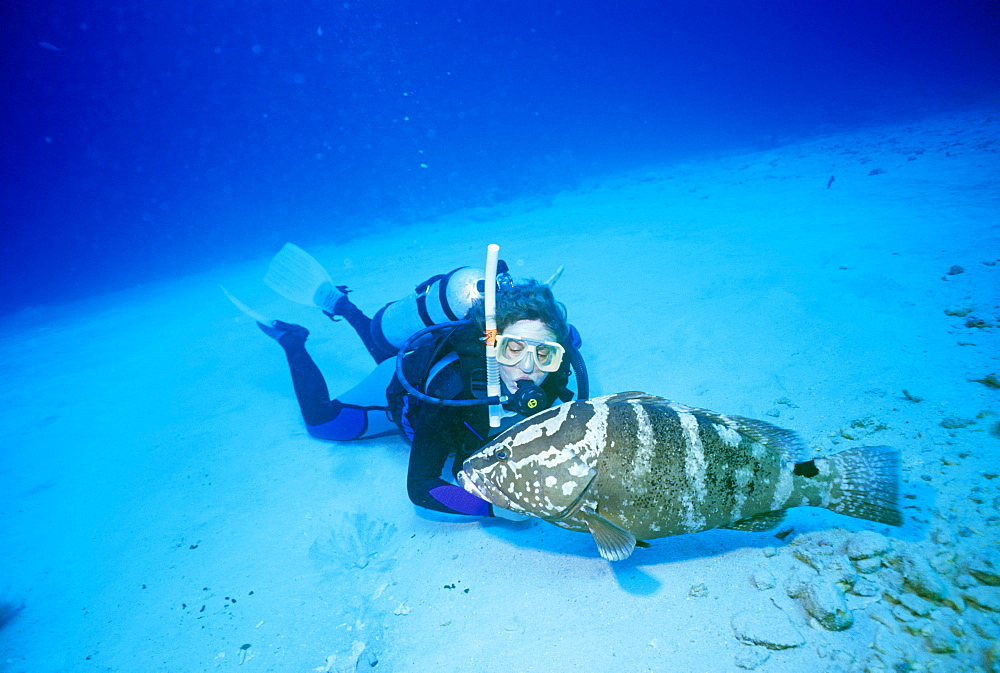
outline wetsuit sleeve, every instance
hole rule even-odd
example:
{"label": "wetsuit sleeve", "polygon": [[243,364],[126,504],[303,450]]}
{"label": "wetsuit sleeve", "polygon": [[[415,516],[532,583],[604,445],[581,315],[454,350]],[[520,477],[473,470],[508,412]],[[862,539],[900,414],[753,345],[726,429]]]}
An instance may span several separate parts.
{"label": "wetsuit sleeve", "polygon": [[410,455],[407,484],[408,493],[412,502],[420,507],[448,513],[482,516],[490,516],[489,503],[444,480],[441,476],[450,454],[457,450],[460,455],[465,455],[466,444],[478,442],[465,424],[468,413],[463,409],[426,404],[422,406],[413,424],[414,434]]}

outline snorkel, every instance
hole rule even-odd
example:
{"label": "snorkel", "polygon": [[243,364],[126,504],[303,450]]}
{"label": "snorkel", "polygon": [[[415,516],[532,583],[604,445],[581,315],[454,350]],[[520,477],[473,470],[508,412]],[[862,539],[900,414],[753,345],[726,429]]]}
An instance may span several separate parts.
{"label": "snorkel", "polygon": [[[484,331],[480,333],[486,349],[487,381],[487,396],[470,399],[447,399],[427,394],[424,390],[426,371],[418,381],[409,381],[404,366],[407,355],[418,348],[425,338],[432,339],[431,334],[466,327],[476,322],[470,318],[430,324],[430,317],[425,318],[428,326],[411,334],[399,349],[400,356],[396,358],[396,379],[409,395],[421,402],[449,407],[468,407],[486,405],[491,407],[490,419],[492,428],[494,419],[501,417],[503,405],[511,404],[526,416],[544,407],[546,403],[537,393],[545,394],[540,388],[519,385],[517,390],[505,393],[500,383],[500,368],[497,359],[499,340],[496,307],[497,293],[512,285],[506,266],[498,257],[499,246],[491,243],[487,252],[487,266],[479,292],[483,299],[481,323]],[[571,325],[571,337],[563,344],[576,380],[576,397],[581,400],[589,398],[589,380],[583,359],[574,343],[579,343],[574,329]],[[426,294],[432,291],[426,283],[418,288],[418,294]],[[553,285],[563,270],[561,266],[547,285]]]}
{"label": "snorkel", "polygon": [[[497,329],[495,312],[496,298],[496,276],[499,245],[491,242],[488,246],[485,272],[484,297],[486,359],[487,381],[487,397],[500,397],[500,381],[499,370],[496,358],[496,350]],[[502,408],[501,404],[489,404],[489,422],[491,427],[496,428],[500,426],[501,422]]]}

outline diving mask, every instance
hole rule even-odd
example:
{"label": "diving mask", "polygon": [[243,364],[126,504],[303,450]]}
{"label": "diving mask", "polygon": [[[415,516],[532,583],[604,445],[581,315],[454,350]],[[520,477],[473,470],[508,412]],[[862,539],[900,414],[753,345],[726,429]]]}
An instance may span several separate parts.
{"label": "diving mask", "polygon": [[561,344],[553,341],[543,341],[512,335],[500,334],[497,338],[497,352],[496,359],[498,363],[511,366],[520,364],[530,353],[535,365],[540,371],[551,373],[556,371],[560,368],[565,350]]}

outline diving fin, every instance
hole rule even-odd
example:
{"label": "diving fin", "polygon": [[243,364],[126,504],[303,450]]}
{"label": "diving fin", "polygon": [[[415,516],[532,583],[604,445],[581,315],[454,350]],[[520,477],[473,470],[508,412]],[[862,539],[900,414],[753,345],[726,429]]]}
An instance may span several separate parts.
{"label": "diving fin", "polygon": [[332,279],[324,268],[316,259],[294,244],[289,242],[284,245],[271,261],[264,279],[265,284],[280,295],[294,302],[309,306],[315,306],[329,313],[334,313],[335,304],[342,294],[334,285]]}
{"label": "diving fin", "polygon": [[271,320],[259,313],[255,311],[248,306],[229,292],[225,287],[220,285],[220,287],[226,296],[239,310],[252,319],[259,323],[267,325],[271,325]]}

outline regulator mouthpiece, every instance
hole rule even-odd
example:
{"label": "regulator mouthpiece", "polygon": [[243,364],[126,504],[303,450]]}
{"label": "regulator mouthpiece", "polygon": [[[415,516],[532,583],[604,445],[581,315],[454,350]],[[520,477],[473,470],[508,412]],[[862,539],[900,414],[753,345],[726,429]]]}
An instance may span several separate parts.
{"label": "regulator mouthpiece", "polygon": [[527,380],[521,380],[517,382],[518,390],[511,395],[508,407],[518,413],[525,416],[529,416],[549,406],[546,392],[539,386]]}

